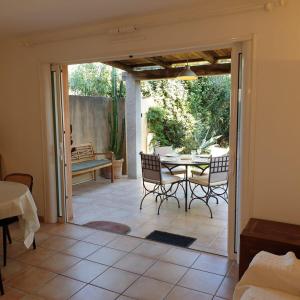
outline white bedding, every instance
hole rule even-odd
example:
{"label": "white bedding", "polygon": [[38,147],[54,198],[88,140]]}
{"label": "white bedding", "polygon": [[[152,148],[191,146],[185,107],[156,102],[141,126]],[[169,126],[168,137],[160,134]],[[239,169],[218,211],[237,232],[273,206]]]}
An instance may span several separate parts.
{"label": "white bedding", "polygon": [[[267,252],[259,252],[254,258],[240,281],[236,286],[233,299],[236,300],[243,299],[241,300],[256,299],[292,299],[300,299],[300,261],[296,258],[294,253],[290,252],[282,256],[275,255]],[[262,296],[258,296],[261,291]],[[272,298],[270,295],[271,292]],[[262,298],[264,294],[264,298]],[[274,298],[276,294],[276,298]]]}
{"label": "white bedding", "polygon": [[241,300],[300,300],[300,297],[296,296],[276,290],[272,289],[258,287],[252,286],[244,286],[242,295],[240,299]]}

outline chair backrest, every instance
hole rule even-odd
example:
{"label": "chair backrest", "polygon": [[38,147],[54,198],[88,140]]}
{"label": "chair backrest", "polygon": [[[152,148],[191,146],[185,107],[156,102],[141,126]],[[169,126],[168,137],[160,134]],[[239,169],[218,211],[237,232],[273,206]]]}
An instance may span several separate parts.
{"label": "chair backrest", "polygon": [[173,146],[165,146],[161,147],[154,147],[154,154],[162,156],[169,154],[171,154],[175,153],[175,152],[172,147]]}
{"label": "chair backrest", "polygon": [[210,163],[209,180],[210,183],[225,181],[227,181],[228,177],[229,161],[229,155],[225,155],[223,156],[215,157],[211,157]]}
{"label": "chair backrest", "polygon": [[9,174],[4,177],[4,181],[7,181],[21,183],[29,187],[30,192],[32,192],[33,184],[33,178],[30,174],[16,173],[13,173]]}
{"label": "chair backrest", "polygon": [[141,155],[141,159],[142,171],[143,180],[154,183],[160,183],[161,181],[161,164],[159,155],[145,154],[141,152],[140,155]]}
{"label": "chair backrest", "polygon": [[86,161],[95,160],[95,156],[92,144],[91,143],[87,143],[87,144],[78,145],[73,147],[72,149],[71,156],[72,163],[76,163]]}

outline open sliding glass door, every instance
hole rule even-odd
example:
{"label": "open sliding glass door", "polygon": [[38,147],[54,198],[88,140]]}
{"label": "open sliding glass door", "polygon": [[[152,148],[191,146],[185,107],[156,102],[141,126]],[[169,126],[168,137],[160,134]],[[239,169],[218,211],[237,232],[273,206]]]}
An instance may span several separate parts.
{"label": "open sliding glass door", "polygon": [[228,218],[229,222],[228,227],[228,254],[230,258],[234,258],[239,250],[240,222],[240,210],[241,188],[241,166],[242,140],[242,127],[243,89],[243,83],[244,61],[242,48],[242,44],[236,44],[232,50],[232,61],[231,59],[232,73],[231,109],[230,140],[230,160],[229,183],[229,213]]}
{"label": "open sliding glass door", "polygon": [[254,40],[250,39],[242,43],[238,43],[233,47],[231,60],[232,74],[231,114],[230,135],[230,159],[229,182],[229,198],[228,253],[230,258],[234,258],[239,252],[240,233],[247,223],[250,216],[251,208],[251,204],[249,200],[250,196],[249,181],[251,179],[250,172],[251,167],[250,162],[250,148],[253,146],[250,144],[251,136],[251,112],[252,102],[251,104],[252,93],[251,89],[252,83],[253,49]]}
{"label": "open sliding glass door", "polygon": [[54,125],[55,152],[56,156],[56,174],[57,196],[57,216],[61,222],[66,222],[73,218],[72,201],[72,184],[71,161],[71,144],[70,129],[69,110],[68,87],[68,82],[67,65],[51,65],[51,75],[52,97]]}

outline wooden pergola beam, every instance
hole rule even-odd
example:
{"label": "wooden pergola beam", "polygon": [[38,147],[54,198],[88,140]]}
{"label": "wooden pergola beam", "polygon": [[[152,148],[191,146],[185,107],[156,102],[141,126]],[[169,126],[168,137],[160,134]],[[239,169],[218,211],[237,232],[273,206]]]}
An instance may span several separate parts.
{"label": "wooden pergola beam", "polygon": [[[159,69],[155,70],[137,71],[132,71],[130,72],[136,79],[141,80],[150,80],[167,79],[176,78],[179,74],[180,72],[184,70],[184,67],[178,67],[180,68]],[[197,66],[191,67],[191,70],[195,72],[197,76],[204,76],[219,75],[230,74],[231,70],[231,66],[230,62],[225,64],[221,64],[207,65]]]}
{"label": "wooden pergola beam", "polygon": [[167,63],[156,57],[150,57],[145,59],[151,63],[155,63],[153,64],[160,66],[164,68],[171,68],[171,65],[173,64]]}
{"label": "wooden pergola beam", "polygon": [[120,62],[121,61],[110,61],[106,62],[102,62],[116,68],[118,68],[128,72],[131,73],[133,72],[133,67],[132,67]]}
{"label": "wooden pergola beam", "polygon": [[203,51],[199,52],[199,53],[204,60],[207,61],[212,64],[215,64],[216,60],[214,56],[208,52],[206,51]]}

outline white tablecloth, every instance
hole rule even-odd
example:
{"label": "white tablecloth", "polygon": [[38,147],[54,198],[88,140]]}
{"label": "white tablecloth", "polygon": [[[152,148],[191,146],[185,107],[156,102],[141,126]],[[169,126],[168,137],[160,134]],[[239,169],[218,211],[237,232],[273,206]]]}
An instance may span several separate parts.
{"label": "white tablecloth", "polygon": [[40,224],[38,219],[37,210],[36,206],[28,187],[22,184],[12,182],[0,181],[0,219],[8,218],[9,217],[18,216],[20,225],[24,233],[24,243],[27,248],[31,247],[34,237],[34,233],[40,228]]}

